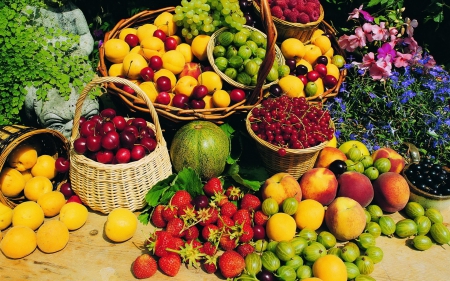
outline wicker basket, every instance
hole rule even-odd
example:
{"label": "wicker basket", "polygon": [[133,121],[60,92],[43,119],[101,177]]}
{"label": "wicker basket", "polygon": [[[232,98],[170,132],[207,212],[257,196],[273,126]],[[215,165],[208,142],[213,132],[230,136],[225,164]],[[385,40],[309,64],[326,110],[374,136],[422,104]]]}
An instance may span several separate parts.
{"label": "wicker basket", "polygon": [[[70,160],[71,165],[70,170],[70,179],[73,190],[81,199],[84,203],[92,209],[106,214],[116,208],[121,207],[127,208],[133,211],[143,208],[146,204],[145,199],[145,195],[156,183],[172,174],[172,168],[166,142],[163,137],[157,114],[151,102],[143,91],[132,82],[122,78],[114,77],[105,77],[101,78],[96,78],[87,85],[81,94],[77,102],[71,139]],[[78,129],[82,106],[85,98],[93,87],[105,83],[122,83],[129,86],[135,90],[138,96],[145,101],[149,109],[154,124],[148,123],[154,130],[156,134],[157,146],[155,150],[141,159],[137,161],[124,164],[103,164],[92,160],[82,155],[76,153],[73,148],[73,143],[79,135]]]}
{"label": "wicker basket", "polygon": [[[62,157],[69,158],[69,144],[67,139],[58,131],[47,129],[40,129],[19,125],[9,125],[7,126],[0,126],[0,169],[1,171],[7,162],[9,154],[18,146],[24,143],[27,143],[35,147],[38,152],[38,155],[50,155],[54,158]],[[18,204],[27,200],[22,194],[14,198],[7,197],[2,194],[0,189],[0,202],[12,208],[13,208]],[[68,175],[67,173],[63,174],[59,173],[52,181],[55,190],[63,183],[67,181]]]}
{"label": "wicker basket", "polygon": [[316,146],[304,149],[290,149],[286,148],[286,155],[282,156],[279,155],[278,150],[281,148],[263,140],[256,135],[251,128],[251,124],[249,119],[252,115],[250,111],[246,119],[246,128],[249,134],[256,142],[256,147],[264,166],[269,173],[274,174],[281,172],[286,172],[298,179],[307,171],[313,168],[319,153],[328,143],[328,141],[322,143]]}
{"label": "wicker basket", "polygon": [[[264,25],[264,31],[267,36],[267,49],[266,56],[259,71],[257,85],[247,99],[241,102],[225,108],[201,109],[184,109],[158,104],[154,104],[156,112],[161,116],[175,122],[198,120],[206,120],[218,123],[222,123],[224,119],[236,113],[247,112],[254,106],[260,103],[263,98],[263,91],[262,87],[275,59],[275,48],[277,35],[277,31],[273,23],[270,13],[270,8],[267,0],[262,0],[261,8],[261,18]],[[105,34],[104,41],[105,42],[113,38],[118,38],[121,30],[130,27],[137,27],[145,23],[149,23],[158,15],[163,12],[174,12],[175,7],[168,7],[163,9],[142,11],[130,18],[121,20],[113,29]],[[108,91],[118,96],[123,103],[133,112],[144,112],[148,113],[149,109],[144,101],[140,98],[126,92],[115,86],[113,83],[109,82],[106,87]],[[98,71],[100,76],[108,76],[108,68],[110,64],[105,58],[105,51],[103,45],[99,49],[99,59]]]}
{"label": "wicker basket", "polygon": [[[207,47],[207,53],[209,62],[212,67],[217,74],[225,81],[229,84],[235,87],[247,90],[252,90],[256,87],[242,84],[232,79],[226,75],[221,71],[219,69],[214,63],[215,59],[213,54],[213,50],[217,43],[217,39],[219,35],[229,29],[225,27],[218,30],[212,35]],[[285,64],[285,60],[283,55],[279,47],[275,44],[275,59],[279,65]],[[262,85],[262,89],[266,89],[272,85],[278,83],[278,79],[270,83],[265,83]],[[244,27],[253,31],[259,32],[266,38],[268,37],[264,33],[253,27],[249,26],[244,26]]]}
{"label": "wicker basket", "polygon": [[[307,42],[309,40],[324,18],[324,11],[322,6],[320,6],[320,13],[319,17],[317,21],[311,22],[305,24],[288,22],[275,17],[273,19],[274,24],[278,31],[279,39],[283,40],[289,38],[297,38],[303,42]],[[259,1],[253,1],[253,4],[255,12],[258,16],[261,16],[261,9]]]}

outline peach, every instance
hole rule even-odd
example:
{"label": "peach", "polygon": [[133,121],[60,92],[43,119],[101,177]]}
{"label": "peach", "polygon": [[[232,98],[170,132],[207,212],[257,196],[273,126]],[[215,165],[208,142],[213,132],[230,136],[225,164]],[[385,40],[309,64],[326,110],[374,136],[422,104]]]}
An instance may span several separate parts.
{"label": "peach", "polygon": [[202,73],[201,66],[199,63],[187,62],[184,66],[182,71],[179,74],[179,78],[183,77],[184,76],[191,76],[195,78],[196,79],[198,79],[199,75]]}
{"label": "peach", "polygon": [[337,148],[333,147],[326,147],[321,150],[315,163],[315,168],[321,167],[328,168],[330,164],[336,160],[340,160],[344,161],[348,159],[347,158],[346,156],[342,151]]}
{"label": "peach", "polygon": [[353,199],[357,201],[362,207],[366,207],[368,205],[372,202],[374,196],[374,192],[373,188],[372,183],[368,177],[358,172],[354,171],[348,171],[341,174],[338,178],[338,183],[339,185],[337,195],[339,197],[348,197]]}
{"label": "peach", "polygon": [[398,153],[394,150],[390,148],[384,147],[386,148],[381,148],[375,151],[372,155],[372,156],[374,163],[377,159],[382,158],[387,158],[389,159],[391,163],[391,167],[390,172],[394,172],[399,174],[404,168],[406,163],[404,158]]}
{"label": "peach", "polygon": [[405,207],[408,202],[410,194],[409,186],[407,182],[404,177],[397,173],[393,172],[387,172],[382,174],[373,182],[374,194],[374,200],[379,206],[383,211],[393,213],[401,210]]}
{"label": "peach", "polygon": [[331,203],[335,198],[337,193],[338,182],[333,172],[327,168],[313,168],[302,175],[299,181],[302,192],[302,198],[307,199],[313,199],[319,202],[323,205],[327,205]]}
{"label": "peach", "polygon": [[357,238],[364,230],[366,225],[366,219],[364,210],[362,206],[355,200],[351,198],[347,197],[337,197],[328,207],[325,213],[325,222],[329,230],[338,240],[342,241],[346,241]]}
{"label": "peach", "polygon": [[299,184],[295,177],[294,177],[288,173],[281,172],[274,175],[267,179],[264,183],[261,188],[261,195],[263,200],[270,197],[276,200],[279,205],[287,198],[294,197],[300,202],[302,198],[302,192]]}

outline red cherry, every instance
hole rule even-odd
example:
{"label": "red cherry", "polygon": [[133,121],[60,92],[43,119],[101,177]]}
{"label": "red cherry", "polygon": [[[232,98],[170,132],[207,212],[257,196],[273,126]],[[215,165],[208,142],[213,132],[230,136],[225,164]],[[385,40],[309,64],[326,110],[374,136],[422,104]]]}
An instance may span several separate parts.
{"label": "red cherry", "polygon": [[81,204],[83,204],[82,201],[78,195],[72,195],[66,202],[66,204],[71,202],[75,202]]}
{"label": "red cherry", "polygon": [[159,92],[155,101],[155,102],[160,104],[167,105],[170,103],[171,99],[171,97],[168,92],[162,91],[164,92]]}
{"label": "red cherry", "polygon": [[127,163],[130,161],[131,157],[131,153],[129,149],[123,147],[118,149],[115,155],[115,158],[118,164]]}
{"label": "red cherry", "polygon": [[308,78],[304,75],[298,75],[297,77],[301,80],[304,86],[306,86],[306,85],[308,82]]}
{"label": "red cherry", "polygon": [[320,76],[319,72],[315,70],[312,70],[308,72],[306,76],[308,80],[308,81],[312,81],[313,82],[317,80]]}
{"label": "red cherry", "polygon": [[142,69],[141,68],[140,75],[144,81],[152,81],[154,77],[154,70],[150,67],[147,66]]}
{"label": "red cherry", "polygon": [[137,35],[133,34],[127,34],[124,39],[125,42],[132,48],[138,45],[139,43],[139,39]]}
{"label": "red cherry", "polygon": [[136,146],[135,144],[131,150],[131,160],[133,161],[137,161],[143,158],[146,154],[145,148],[142,145],[138,144]]}
{"label": "red cherry", "polygon": [[165,50],[167,51],[171,50],[175,50],[177,48],[178,44],[177,40],[175,38],[171,37],[167,37],[164,41]]}
{"label": "red cherry", "polygon": [[183,94],[177,94],[173,97],[172,102],[173,106],[184,109],[187,109],[189,105],[189,98],[187,95]]}
{"label": "red cherry", "polygon": [[161,69],[163,64],[162,58],[159,56],[155,55],[151,57],[150,57],[148,66],[150,67],[155,71],[157,71]]}
{"label": "red cherry", "polygon": [[199,99],[203,99],[208,93],[208,88],[204,85],[199,85],[195,86],[192,93],[191,98],[201,100]]}
{"label": "red cherry", "polygon": [[237,88],[230,91],[230,98],[232,102],[236,103],[240,102],[245,99],[246,95],[244,90]]}
{"label": "red cherry", "polygon": [[63,157],[58,157],[55,162],[55,169],[60,173],[65,173],[69,171],[70,166],[70,162],[67,158]]}
{"label": "red cherry", "polygon": [[327,69],[326,65],[322,64],[321,65],[320,63],[315,65],[314,70],[318,72],[321,78],[325,77],[327,74]]}
{"label": "red cherry", "polygon": [[166,76],[160,76],[156,81],[156,85],[158,89],[158,91],[167,91],[167,92],[171,90],[172,86],[171,85],[171,79]]}
{"label": "red cherry", "polygon": [[206,105],[205,101],[203,99],[197,100],[199,99],[192,99],[190,102],[190,108],[195,109],[204,109]]}
{"label": "red cherry", "polygon": [[164,31],[160,29],[158,29],[154,31],[153,36],[158,38],[162,40],[162,41],[166,41],[165,40],[167,37]]}

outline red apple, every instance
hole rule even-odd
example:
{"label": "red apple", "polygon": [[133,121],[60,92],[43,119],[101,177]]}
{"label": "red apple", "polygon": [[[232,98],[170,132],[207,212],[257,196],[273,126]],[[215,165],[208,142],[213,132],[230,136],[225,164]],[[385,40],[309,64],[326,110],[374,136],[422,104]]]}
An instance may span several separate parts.
{"label": "red apple", "polygon": [[194,87],[192,94],[190,97],[193,99],[195,99],[199,100],[204,98],[208,93],[208,88],[204,85],[198,85]]}
{"label": "red apple", "polygon": [[175,50],[177,48],[178,44],[177,40],[175,38],[171,37],[166,37],[164,41],[165,50],[167,51],[171,50]]}
{"label": "red apple", "polygon": [[130,161],[131,157],[131,153],[129,149],[123,147],[118,149],[115,155],[115,158],[118,164],[127,163]]}
{"label": "red apple", "polygon": [[159,56],[155,55],[151,57],[150,57],[148,66],[152,68],[155,71],[157,71],[161,69],[163,64],[162,58]]}
{"label": "red apple", "polygon": [[138,144],[136,146],[135,144],[131,150],[131,160],[133,161],[137,161],[143,158],[146,154],[145,148],[142,145]]}
{"label": "red apple", "polygon": [[58,157],[55,162],[55,169],[60,173],[65,173],[69,171],[70,166],[70,162],[67,158],[63,157]]}
{"label": "red apple", "polygon": [[167,37],[164,31],[160,29],[158,29],[154,31],[153,36],[158,38],[162,40],[163,41],[165,41],[166,37]]}
{"label": "red apple", "polygon": [[237,88],[236,88],[230,91],[230,98],[233,103],[237,103],[240,102],[245,99],[246,95],[244,90]]}
{"label": "red apple", "polygon": [[309,71],[306,75],[306,76],[308,80],[308,81],[312,81],[313,82],[317,80],[320,76],[319,72],[315,70],[313,70]]}
{"label": "red apple", "polygon": [[171,97],[169,93],[164,91],[160,92],[159,92],[155,101],[155,102],[160,104],[167,105],[170,103],[171,99]]}
{"label": "red apple", "polygon": [[147,66],[142,69],[141,68],[140,75],[144,81],[152,81],[154,77],[154,70],[150,67]]}
{"label": "red apple", "polygon": [[319,63],[314,66],[314,70],[318,72],[321,78],[325,77],[327,74],[327,69],[326,65],[322,64]]}
{"label": "red apple", "polygon": [[139,39],[137,35],[133,34],[127,34],[124,39],[125,42],[132,48],[138,45],[139,43]]}

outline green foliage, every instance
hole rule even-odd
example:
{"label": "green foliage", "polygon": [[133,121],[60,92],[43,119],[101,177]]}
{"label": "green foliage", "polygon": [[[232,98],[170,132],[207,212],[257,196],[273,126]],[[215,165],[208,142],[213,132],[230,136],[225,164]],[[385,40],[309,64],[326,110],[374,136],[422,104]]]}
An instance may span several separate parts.
{"label": "green foliage", "polygon": [[[29,5],[40,7],[44,6],[41,0],[9,0],[0,5],[0,62],[1,66],[0,71],[0,125],[12,124],[21,122],[19,113],[24,103],[26,92],[25,88],[33,86],[38,89],[37,95],[39,99],[45,100],[49,89],[56,88],[64,98],[68,98],[70,93],[70,84],[81,90],[84,84],[92,80],[95,73],[90,65],[87,57],[72,53],[72,46],[79,43],[79,37],[72,34],[68,34],[60,29],[52,28],[45,28],[41,26],[33,25],[29,16],[31,12]],[[49,43],[52,39],[65,36],[68,40]]]}

